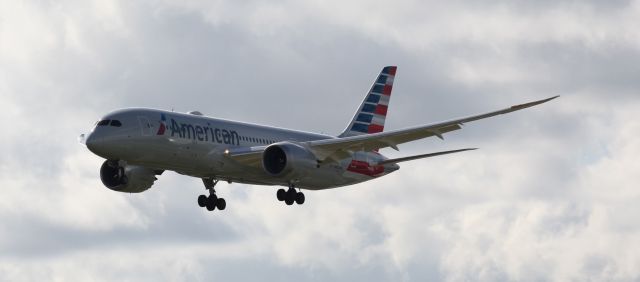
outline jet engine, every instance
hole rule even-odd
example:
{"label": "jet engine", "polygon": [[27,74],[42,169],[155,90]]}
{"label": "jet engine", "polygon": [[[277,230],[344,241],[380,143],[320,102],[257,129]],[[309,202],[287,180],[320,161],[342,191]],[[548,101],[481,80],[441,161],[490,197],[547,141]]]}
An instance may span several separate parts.
{"label": "jet engine", "polygon": [[107,160],[102,164],[100,171],[100,177],[103,184],[109,189],[120,192],[139,193],[149,189],[157,179],[156,174],[153,170],[143,167],[130,165],[120,166],[117,161],[111,161]]}
{"label": "jet engine", "polygon": [[278,177],[287,177],[292,178],[303,177],[318,167],[318,163],[317,159],[312,152],[300,145],[288,142],[280,142],[268,146],[263,153],[263,159],[262,161],[264,170],[270,175]]}

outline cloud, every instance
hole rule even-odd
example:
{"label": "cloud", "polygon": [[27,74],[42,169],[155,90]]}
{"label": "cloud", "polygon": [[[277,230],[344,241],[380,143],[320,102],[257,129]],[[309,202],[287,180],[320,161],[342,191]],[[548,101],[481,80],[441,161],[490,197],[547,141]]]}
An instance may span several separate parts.
{"label": "cloud", "polygon": [[[640,10],[637,1],[560,1],[516,2],[490,1],[309,2],[151,1],[76,1],[0,3],[0,117],[4,122],[0,156],[0,223],[0,280],[208,280],[212,277],[240,280],[602,280],[637,280],[639,232],[635,178],[640,172],[634,158],[640,150],[634,134],[638,131],[638,31],[634,27]],[[454,148],[477,147],[481,150],[400,164],[403,169],[387,177],[346,188],[307,193],[305,206],[287,207],[275,200],[275,188],[222,183],[217,191],[227,199],[227,211],[210,213],[196,206],[196,196],[204,192],[200,181],[168,172],[161,176],[152,189],[141,194],[122,194],[103,188],[97,173],[102,161],[75,141],[103,114],[115,108],[141,106],[187,111],[196,109],[213,116],[334,134],[340,132],[380,67],[390,64],[400,65],[386,128],[393,129],[501,108],[515,103],[562,94],[560,99],[525,111],[472,123],[440,140],[421,140],[384,153],[395,157]]]}

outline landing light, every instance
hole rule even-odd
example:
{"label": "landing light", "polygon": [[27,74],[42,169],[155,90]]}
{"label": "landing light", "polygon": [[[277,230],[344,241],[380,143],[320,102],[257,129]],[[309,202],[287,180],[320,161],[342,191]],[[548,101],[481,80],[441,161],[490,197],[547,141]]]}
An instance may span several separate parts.
{"label": "landing light", "polygon": [[86,144],[86,134],[81,134],[78,138],[78,142],[82,144]]}

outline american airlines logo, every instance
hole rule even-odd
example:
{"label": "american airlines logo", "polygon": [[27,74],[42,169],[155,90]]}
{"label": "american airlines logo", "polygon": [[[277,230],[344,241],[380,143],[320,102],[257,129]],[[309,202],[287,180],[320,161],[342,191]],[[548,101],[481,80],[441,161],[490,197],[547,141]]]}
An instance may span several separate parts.
{"label": "american airlines logo", "polygon": [[223,129],[212,127],[208,122],[206,126],[195,125],[188,123],[180,123],[171,118],[170,121],[171,125],[167,127],[166,117],[163,113],[161,116],[160,124],[157,135],[164,135],[167,129],[171,132],[171,136],[173,137],[177,136],[181,138],[209,142],[213,142],[223,144],[239,145],[240,139],[238,134],[236,131]]}
{"label": "american airlines logo", "polygon": [[164,114],[161,114],[160,126],[159,127],[158,131],[156,135],[164,135],[164,134],[166,130],[166,118]]}

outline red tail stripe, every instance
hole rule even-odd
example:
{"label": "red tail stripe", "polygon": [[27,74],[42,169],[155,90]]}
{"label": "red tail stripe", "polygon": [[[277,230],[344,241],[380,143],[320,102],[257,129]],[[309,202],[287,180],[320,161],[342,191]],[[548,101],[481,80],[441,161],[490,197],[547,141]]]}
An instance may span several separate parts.
{"label": "red tail stripe", "polygon": [[383,96],[384,95],[390,96],[391,95],[392,87],[391,85],[384,85],[382,92]]}
{"label": "red tail stripe", "polygon": [[388,107],[384,105],[377,105],[376,110],[375,108],[375,113],[381,115],[386,116]]}
{"label": "red tail stripe", "polygon": [[368,133],[377,133],[382,132],[384,128],[383,126],[374,124],[370,124],[368,128]]}

